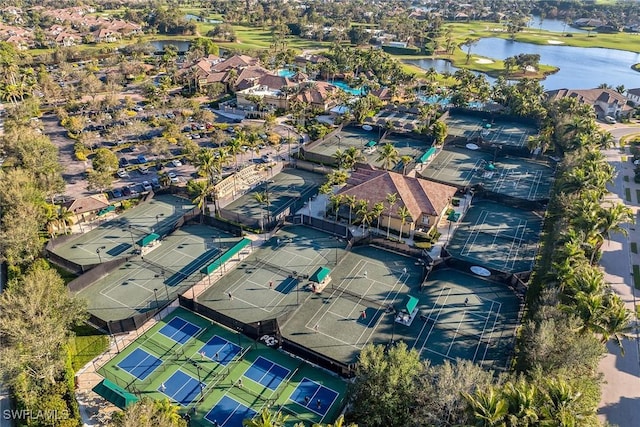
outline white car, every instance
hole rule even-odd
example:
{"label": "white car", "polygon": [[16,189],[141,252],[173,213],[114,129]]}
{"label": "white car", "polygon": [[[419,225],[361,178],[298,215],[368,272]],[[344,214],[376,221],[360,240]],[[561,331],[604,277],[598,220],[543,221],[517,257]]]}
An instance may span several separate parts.
{"label": "white car", "polygon": [[142,184],[144,191],[151,191],[152,189],[152,187],[149,181],[143,181]]}
{"label": "white car", "polygon": [[609,124],[616,124],[617,122],[615,118],[611,116],[605,116],[604,121]]}
{"label": "white car", "polygon": [[180,160],[176,159],[175,159],[171,161],[171,165],[174,167],[178,167],[182,166],[182,164]]}
{"label": "white car", "polygon": [[121,168],[117,170],[117,174],[119,178],[128,178],[129,176],[128,172],[123,168]]}
{"label": "white car", "polygon": [[180,181],[178,176],[173,172],[169,172],[168,175],[171,181],[171,183],[179,183]]}

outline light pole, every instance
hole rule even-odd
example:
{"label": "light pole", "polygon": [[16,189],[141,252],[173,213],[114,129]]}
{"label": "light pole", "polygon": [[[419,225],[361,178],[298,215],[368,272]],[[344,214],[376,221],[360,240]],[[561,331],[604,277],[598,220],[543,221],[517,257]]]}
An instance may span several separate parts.
{"label": "light pole", "polygon": [[96,253],[98,256],[100,265],[102,263],[101,254],[101,250],[105,249],[106,247],[107,246],[102,246],[96,249]]}
{"label": "light pole", "polygon": [[159,309],[159,304],[157,296],[157,293],[158,289],[156,288],[153,289],[156,304],[156,308]]}
{"label": "light pole", "polygon": [[342,240],[340,237],[336,237],[335,256],[335,266],[337,266],[338,262],[338,249]]}
{"label": "light pole", "polygon": [[165,215],[162,213],[155,215],[156,221],[156,230],[159,230],[159,218]]}
{"label": "light pole", "polygon": [[342,136],[340,135],[335,136],[337,137],[338,141],[338,149],[342,148],[341,147],[341,142]]}
{"label": "light pole", "polygon": [[129,225],[128,228],[129,230],[132,243],[132,248],[135,249],[135,243],[132,230],[132,225]]}
{"label": "light pole", "polygon": [[196,369],[198,377],[200,393],[202,399],[203,397],[203,391],[201,374],[200,373],[201,367],[197,362],[193,361],[191,363]]}

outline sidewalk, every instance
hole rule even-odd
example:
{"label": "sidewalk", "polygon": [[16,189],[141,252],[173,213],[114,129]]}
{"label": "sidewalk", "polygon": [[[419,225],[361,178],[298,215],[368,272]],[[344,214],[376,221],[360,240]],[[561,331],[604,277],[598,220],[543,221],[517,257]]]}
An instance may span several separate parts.
{"label": "sidewalk", "polygon": [[[623,340],[624,356],[613,342],[608,344],[608,352],[602,360],[599,367],[605,381],[602,387],[602,394],[598,412],[601,420],[623,427],[640,427],[640,357],[637,322],[631,333],[636,338]],[[630,242],[640,243],[640,231],[634,223],[628,227],[629,233],[627,237],[620,234],[613,235],[610,241],[604,244],[601,265],[605,274],[605,280],[611,285],[611,289],[622,298],[628,309],[635,313],[638,295],[633,282],[632,271],[633,265],[640,265],[640,254],[630,253]],[[621,155],[618,149],[604,151],[605,156],[616,169],[618,175],[610,188],[611,194],[605,198],[613,202],[619,201],[630,207],[637,219],[640,202],[640,184],[633,183],[634,167],[630,161],[622,162]],[[629,193],[630,199],[626,198]]]}

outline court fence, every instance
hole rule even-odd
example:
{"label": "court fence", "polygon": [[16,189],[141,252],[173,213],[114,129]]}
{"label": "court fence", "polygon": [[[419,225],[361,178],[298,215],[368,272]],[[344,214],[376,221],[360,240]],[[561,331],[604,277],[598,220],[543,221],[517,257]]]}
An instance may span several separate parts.
{"label": "court fence", "polygon": [[342,363],[292,341],[288,338],[282,337],[279,326],[280,322],[287,319],[289,313],[285,313],[281,318],[267,319],[251,323],[245,323],[228,316],[185,296],[181,295],[179,298],[180,305],[228,328],[238,332],[256,341],[260,341],[268,346],[282,349],[311,363],[315,364],[342,376],[348,378],[353,376],[353,366]]}
{"label": "court fence", "polygon": [[350,241],[353,239],[353,235],[347,226],[342,224],[320,218],[310,216],[302,214],[298,215],[294,215],[287,218],[287,221],[292,224],[302,224],[321,231],[334,235],[338,237],[345,238]]}
{"label": "court fence", "polygon": [[125,257],[111,260],[97,265],[77,278],[68,283],[67,287],[72,292],[77,292],[89,286],[130,260],[130,257]]}
{"label": "court fence", "polygon": [[515,197],[492,191],[486,189],[482,186],[475,186],[474,202],[486,200],[495,202],[509,206],[518,209],[529,211],[537,211],[542,212],[546,211],[546,205],[550,202],[548,198],[533,200]]}
{"label": "court fence", "polygon": [[221,217],[217,218],[211,215],[204,215],[204,223],[232,234],[236,237],[242,237],[243,233],[242,225],[230,222]]}

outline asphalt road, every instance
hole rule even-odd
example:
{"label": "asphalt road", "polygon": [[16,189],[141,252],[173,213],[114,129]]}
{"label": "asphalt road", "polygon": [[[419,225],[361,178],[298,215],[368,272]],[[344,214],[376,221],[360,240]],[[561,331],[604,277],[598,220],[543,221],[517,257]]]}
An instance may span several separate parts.
{"label": "asphalt road", "polygon": [[[623,340],[624,357],[616,345],[611,342],[608,346],[608,352],[602,360],[599,367],[605,381],[602,387],[602,394],[599,409],[599,419],[621,427],[640,427],[640,355],[637,326],[630,334],[636,338]],[[640,264],[640,255],[630,253],[629,242],[640,242],[640,225],[629,225],[629,237],[618,234],[613,235],[611,241],[604,245],[601,263],[605,273],[605,280],[610,283],[613,291],[620,295],[629,310],[635,311],[636,301],[639,296],[633,285],[632,264]],[[629,162],[622,163],[620,150],[616,148],[604,152],[610,162],[616,169],[617,175],[613,184],[609,188],[611,192],[607,199],[624,202],[633,210],[637,217],[639,201],[635,199],[636,195],[635,189],[640,189],[640,185],[633,183],[633,165]],[[618,141],[621,136],[640,132],[640,128],[618,125],[614,127],[606,126]],[[631,188],[632,202],[625,201],[625,188]],[[629,182],[624,181],[624,176],[629,176]]]}

